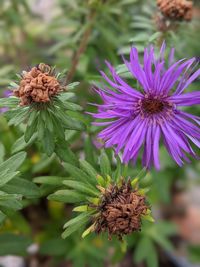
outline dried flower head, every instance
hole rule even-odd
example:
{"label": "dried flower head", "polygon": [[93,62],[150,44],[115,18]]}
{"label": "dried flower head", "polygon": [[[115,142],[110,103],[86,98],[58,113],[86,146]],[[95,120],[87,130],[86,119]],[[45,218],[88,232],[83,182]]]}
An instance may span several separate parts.
{"label": "dried flower head", "polygon": [[192,1],[182,0],[157,0],[157,5],[160,10],[164,16],[165,17],[174,20],[184,20],[188,21],[192,19],[192,13],[193,3]]}
{"label": "dried flower head", "polygon": [[121,186],[111,185],[103,192],[101,197],[101,201],[98,207],[99,211],[99,215],[96,217],[94,228],[96,233],[108,232],[109,236],[109,239],[111,239],[112,235],[117,235],[121,239],[123,235],[131,234],[133,232],[141,230],[141,217],[146,214],[148,209],[147,205],[145,201],[145,196],[141,195],[138,191],[132,188],[130,180],[126,183],[124,179]]}
{"label": "dried flower head", "polygon": [[[63,183],[66,187],[72,190],[60,190],[51,195],[51,200],[59,200],[59,193],[66,195],[68,203],[81,203],[81,206],[74,207],[73,211],[80,214],[65,223],[62,237],[65,238],[72,234],[75,231],[79,230],[81,226],[86,225],[90,226],[81,234],[83,238],[92,232],[97,234],[104,233],[108,234],[109,240],[113,236],[117,236],[121,240],[124,236],[141,230],[143,219],[144,221],[155,222],[151,215],[151,211],[146,198],[145,193],[148,189],[148,186],[141,187],[141,180],[146,177],[151,180],[151,178],[144,168],[134,179],[127,178],[123,178],[124,172],[120,166],[121,172],[117,167],[117,171],[112,172],[109,159],[103,150],[99,159],[101,174],[100,176],[91,164],[85,160],[80,160],[79,166],[75,167],[69,163],[65,163],[64,166],[74,180],[64,180]],[[80,177],[79,175],[80,181],[76,181],[79,168],[81,168]],[[118,158],[118,166],[121,164]]]}
{"label": "dried flower head", "polygon": [[134,164],[142,151],[142,162],[144,167],[149,168],[153,165],[160,170],[159,151],[160,140],[164,144],[169,154],[178,165],[182,166],[184,161],[189,162],[188,154],[197,159],[196,154],[191,145],[193,143],[200,148],[200,117],[189,113],[181,109],[181,107],[196,105],[200,104],[200,91],[188,92],[184,93],[187,87],[199,77],[200,73],[200,69],[196,69],[196,58],[192,58],[188,60],[182,59],[174,63],[174,49],[171,49],[168,62],[164,59],[165,48],[166,46],[164,42],[160,51],[160,55],[157,59],[154,52],[154,47],[145,48],[144,53],[143,62],[141,66],[137,49],[133,47],[130,53],[130,61],[124,59],[124,62],[134,79],[136,79],[139,85],[139,91],[130,85],[117,74],[113,66],[108,62],[106,62],[111,74],[112,78],[109,78],[103,71],[101,73],[108,86],[103,85],[103,88],[97,88],[97,92],[104,102],[98,106],[98,112],[92,116],[103,121],[93,122],[97,126],[104,126],[104,129],[98,134],[98,138],[102,139],[105,143],[105,147],[114,147],[117,154],[122,151],[122,158],[123,162],[127,163],[132,160]]}
{"label": "dried flower head", "polygon": [[18,88],[14,90],[14,94],[15,96],[20,98],[21,101],[20,104],[22,106],[30,105],[32,102],[43,103],[49,102],[53,96],[57,95],[61,90],[61,86],[59,82],[55,76],[54,77],[53,72],[50,66],[40,63],[38,66],[34,67],[29,71],[23,71],[22,74],[22,78],[19,85],[19,88]]}

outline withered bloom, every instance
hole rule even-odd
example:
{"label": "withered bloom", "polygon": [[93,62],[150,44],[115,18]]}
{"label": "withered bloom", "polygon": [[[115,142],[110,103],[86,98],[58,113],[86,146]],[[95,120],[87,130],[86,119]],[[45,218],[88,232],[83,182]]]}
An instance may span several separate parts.
{"label": "withered bloom", "polygon": [[61,90],[61,86],[59,82],[55,76],[52,69],[47,65],[40,63],[38,66],[34,67],[29,71],[23,71],[22,74],[22,78],[21,80],[18,88],[14,90],[14,94],[15,96],[20,98],[20,105],[23,106],[30,105],[32,102],[43,103],[49,102],[53,96],[57,95]]}
{"label": "withered bloom", "polygon": [[157,0],[157,5],[160,10],[164,16],[165,17],[174,20],[183,20],[190,21],[192,18],[192,13],[193,3],[192,1],[182,0]]}
{"label": "withered bloom", "polygon": [[102,194],[101,202],[98,207],[99,213],[95,220],[94,229],[96,233],[107,232],[111,240],[112,235],[116,235],[120,240],[123,237],[121,236],[129,234],[136,231],[140,231],[141,227],[141,219],[142,215],[146,215],[148,207],[145,201],[145,196],[141,195],[138,191],[133,189],[130,180],[127,182],[123,181],[121,186],[114,185],[110,185]]}

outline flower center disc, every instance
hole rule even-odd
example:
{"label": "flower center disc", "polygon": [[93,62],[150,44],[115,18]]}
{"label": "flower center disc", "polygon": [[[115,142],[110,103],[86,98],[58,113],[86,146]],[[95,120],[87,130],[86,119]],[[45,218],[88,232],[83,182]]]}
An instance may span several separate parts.
{"label": "flower center disc", "polygon": [[142,107],[144,111],[151,114],[158,113],[162,111],[163,111],[164,107],[164,103],[161,101],[157,99],[147,98],[149,99],[144,99],[142,103]]}

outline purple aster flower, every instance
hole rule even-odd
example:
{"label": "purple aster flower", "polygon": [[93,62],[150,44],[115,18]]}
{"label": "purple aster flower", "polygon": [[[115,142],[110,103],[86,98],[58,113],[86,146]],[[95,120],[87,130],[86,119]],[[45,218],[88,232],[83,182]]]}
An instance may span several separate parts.
{"label": "purple aster flower", "polygon": [[141,150],[143,166],[149,168],[153,165],[158,169],[160,168],[159,155],[159,144],[161,140],[164,144],[168,152],[174,160],[179,166],[183,165],[184,161],[190,162],[187,156],[197,157],[191,146],[192,142],[200,149],[200,117],[190,114],[185,111],[181,110],[181,106],[190,106],[200,104],[200,91],[189,92],[185,93],[185,89],[200,75],[200,69],[194,72],[194,66],[196,59],[194,58],[188,60],[182,59],[173,63],[174,49],[171,49],[167,65],[164,58],[165,48],[164,42],[160,51],[160,57],[156,59],[153,46],[144,49],[144,54],[143,65],[140,64],[137,48],[132,48],[130,54],[130,61],[124,60],[127,67],[130,72],[137,81],[142,89],[140,91],[127,84],[116,72],[109,62],[106,62],[112,76],[111,80],[103,71],[101,74],[109,86],[105,86],[101,89],[95,89],[105,103],[98,105],[98,113],[91,115],[95,118],[104,120],[100,122],[93,123],[98,126],[106,126],[97,136],[105,141],[105,147],[114,147],[117,154],[121,151],[123,162],[127,163],[131,160],[135,163]]}

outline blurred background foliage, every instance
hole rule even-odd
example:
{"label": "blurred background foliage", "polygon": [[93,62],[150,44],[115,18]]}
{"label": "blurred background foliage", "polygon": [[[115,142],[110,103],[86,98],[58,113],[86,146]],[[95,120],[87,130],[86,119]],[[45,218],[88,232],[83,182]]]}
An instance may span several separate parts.
{"label": "blurred background foliage", "polygon": [[[155,0],[40,0],[0,0],[0,96],[7,97],[10,82],[16,79],[15,73],[41,62],[51,65],[55,65],[61,71],[65,70],[66,74],[65,81],[80,81],[79,85],[74,91],[76,95],[75,100],[87,110],[95,110],[86,103],[99,101],[91,89],[91,84],[101,81],[99,70],[106,70],[104,59],[111,61],[121,75],[127,77],[120,55],[129,53],[130,46],[135,45],[141,53],[145,46],[153,42],[158,48],[163,40],[166,40],[168,48],[176,47],[176,59],[200,56],[199,36],[200,28],[200,6],[199,1],[194,1],[193,21],[189,22],[176,22],[168,29],[164,29],[157,19],[158,13]],[[162,170],[158,172],[153,171],[145,178],[144,182],[151,187],[148,195],[156,222],[152,224],[144,224],[142,232],[131,235],[128,239],[129,246],[127,251],[117,240],[107,241],[106,237],[92,235],[82,240],[76,233],[65,240],[61,239],[62,227],[65,221],[71,217],[73,206],[53,201],[47,201],[46,196],[57,190],[60,186],[50,185],[43,185],[38,188],[40,197],[33,196],[22,201],[23,209],[14,213],[9,214],[9,218],[2,223],[0,230],[0,256],[13,255],[22,256],[27,266],[56,266],[90,267],[107,266],[146,266],[150,267],[163,266],[191,266],[200,262],[200,183],[200,161],[194,161],[182,168],[178,168],[161,147]],[[39,176],[67,176],[66,172],[55,155],[48,157],[40,151],[40,147],[38,143],[30,144],[27,151],[27,156],[21,168],[22,178],[30,181]],[[82,157],[98,168],[96,161],[99,152],[95,147],[96,141],[95,136],[97,130],[94,126],[90,126],[91,118],[84,113],[79,117],[87,126],[87,131],[83,133],[72,131],[66,132],[66,139],[77,156]],[[0,120],[0,162],[24,148],[15,142],[22,135],[23,129],[8,126],[1,109]],[[127,169],[127,175],[134,176],[142,169],[139,164],[134,167],[130,165]],[[200,115],[200,106],[190,108],[196,115]],[[199,84],[199,80],[190,87],[197,90]],[[112,157],[112,152],[107,151],[108,157]],[[116,163],[113,163],[113,171]]]}

